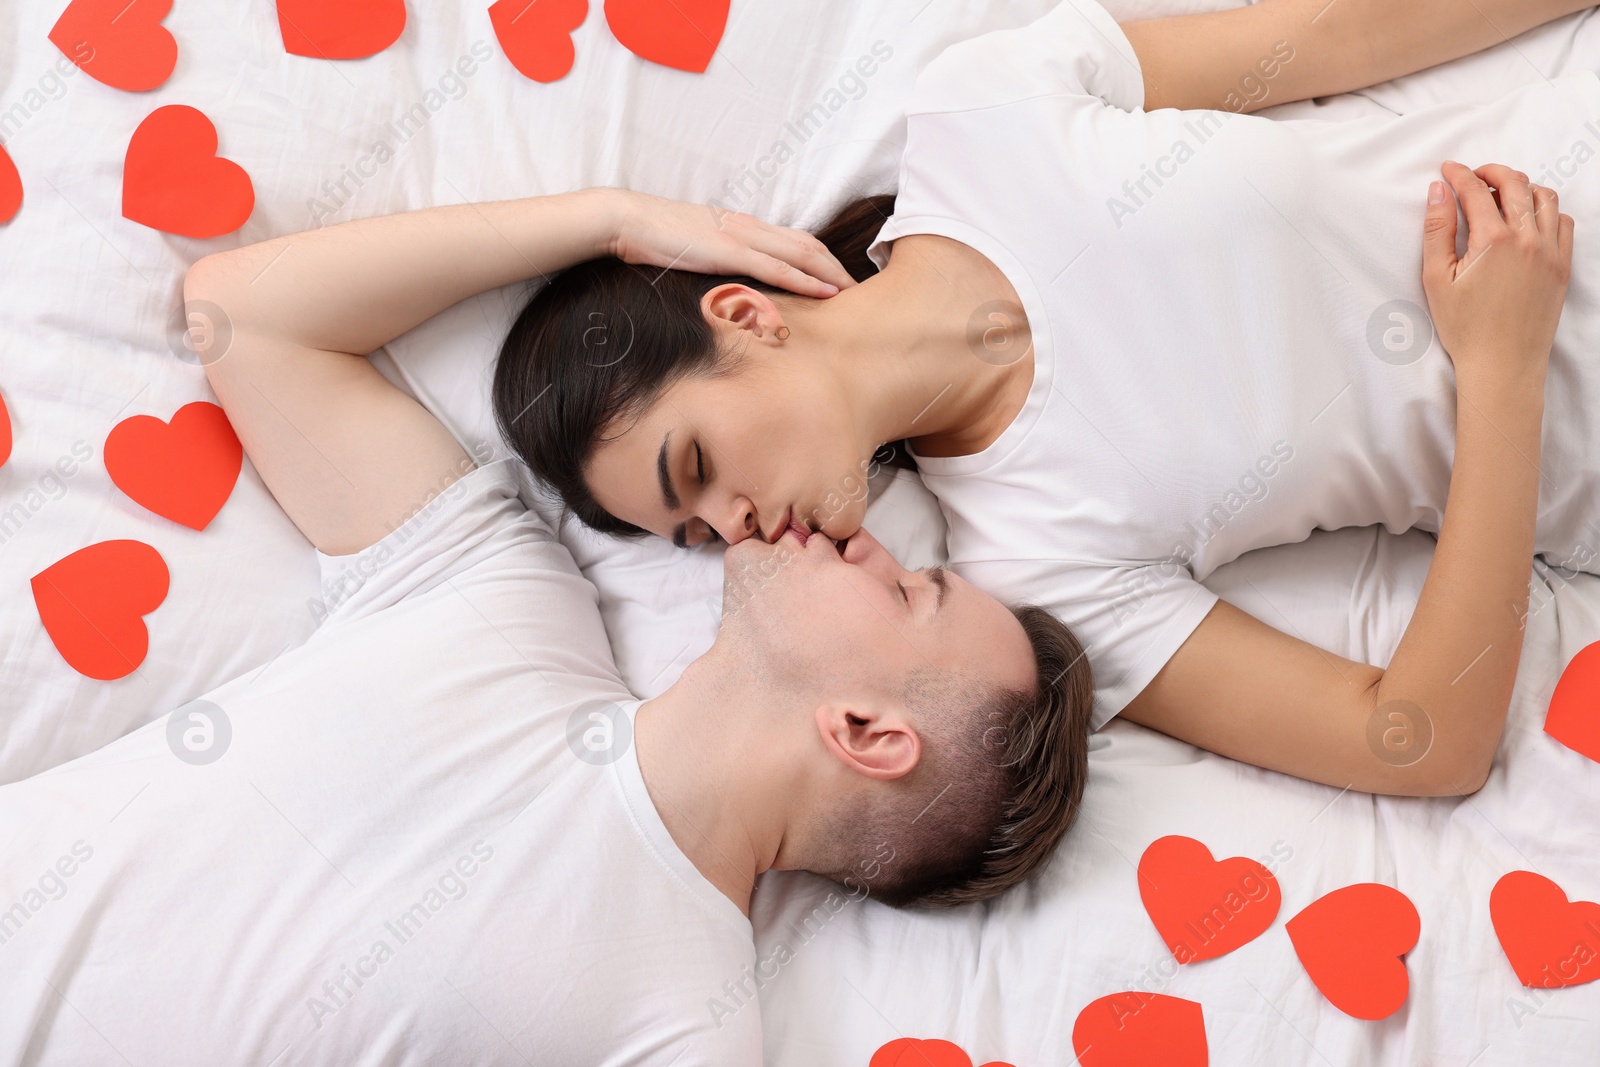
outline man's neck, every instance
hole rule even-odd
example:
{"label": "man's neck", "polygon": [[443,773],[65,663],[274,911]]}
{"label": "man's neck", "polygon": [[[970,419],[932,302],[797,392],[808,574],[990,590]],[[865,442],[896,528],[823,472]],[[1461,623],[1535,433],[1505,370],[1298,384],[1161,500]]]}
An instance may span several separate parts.
{"label": "man's neck", "polygon": [[756,783],[775,784],[749,756],[753,746],[739,743],[740,734],[751,727],[752,708],[725,708],[716,696],[722,687],[703,684],[711,672],[704,658],[691,665],[677,684],[659,696],[642,704],[636,713],[634,731],[640,769],[652,802],[676,844],[707,880],[748,915],[750,898],[756,877],[773,866],[784,836],[783,811],[772,806],[773,791]]}

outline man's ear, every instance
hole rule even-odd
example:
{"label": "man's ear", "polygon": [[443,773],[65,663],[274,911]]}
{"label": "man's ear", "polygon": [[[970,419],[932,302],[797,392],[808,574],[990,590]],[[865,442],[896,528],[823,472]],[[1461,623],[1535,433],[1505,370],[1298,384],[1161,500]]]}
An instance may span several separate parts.
{"label": "man's ear", "polygon": [[720,321],[731,327],[748,331],[759,339],[770,340],[779,326],[784,324],[781,312],[766,294],[741,283],[729,282],[713,287],[701,297],[701,312],[713,325]]}
{"label": "man's ear", "polygon": [[901,777],[914,769],[920,758],[920,737],[896,709],[872,709],[861,706],[830,704],[816,708],[815,722],[825,750],[850,770],[869,778],[886,781]]}

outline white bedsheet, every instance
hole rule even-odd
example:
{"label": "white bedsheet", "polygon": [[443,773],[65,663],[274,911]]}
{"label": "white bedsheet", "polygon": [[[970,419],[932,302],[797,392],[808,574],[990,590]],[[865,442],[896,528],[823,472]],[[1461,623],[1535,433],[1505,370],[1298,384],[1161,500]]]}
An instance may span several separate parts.
{"label": "white bedsheet", "polygon": [[[0,135],[28,190],[21,212],[0,234],[0,386],[16,431],[15,453],[0,471],[0,578],[0,782],[18,779],[91,750],[302,641],[314,630],[318,578],[312,550],[277,507],[247,461],[232,498],[207,530],[194,532],[147,513],[111,485],[100,458],[106,434],[119,419],[211,398],[200,369],[174,352],[183,271],[202,254],[323,223],[427,206],[613,183],[813,226],[848,196],[890,189],[902,126],[896,111],[919,67],[953,40],[1036,19],[1054,0],[837,5],[736,3],[716,59],[702,76],[642,63],[611,38],[597,3],[578,32],[574,72],[549,86],[527,81],[502,58],[483,4],[415,4],[400,42],[371,60],[335,64],[284,57],[270,6],[177,5],[165,22],[181,42],[177,71],[160,89],[133,95],[57,69],[60,54],[45,40],[59,4],[0,9]],[[1556,879],[1576,898],[1600,898],[1596,853],[1600,771],[1539,732],[1559,666],[1600,633],[1600,579],[1562,585],[1530,623],[1523,675],[1495,777],[1467,801],[1373,800],[1247,768],[1122,722],[1096,735],[1086,813],[1059,860],[1035,885],[991,907],[925,917],[857,904],[836,915],[761,994],[771,1063],[865,1065],[872,1050],[897,1035],[952,1038],[975,1056],[1029,1064],[1069,1062],[1073,1018],[1092,998],[1139,985],[1166,955],[1138,904],[1130,862],[1154,836],[1187,832],[1221,855],[1265,855],[1279,842],[1293,852],[1277,869],[1285,900],[1275,927],[1243,950],[1142,985],[1204,1003],[1214,1062],[1472,1062],[1590,1063],[1600,1028],[1600,986],[1535,994],[1518,987],[1488,928],[1487,889],[1504,870],[1525,866]],[[1250,555],[1206,583],[1264,618],[1350,656],[1385,663],[1414,603],[1432,541],[1361,529]],[[563,535],[596,586],[625,677],[642,696],[663,690],[714,634],[720,566],[714,553],[605,542],[569,525]],[[1281,923],[1317,894],[1363,879],[1393,883],[1412,896],[1424,920],[1408,1007],[1382,1023],[1355,1023],[1322,1001],[1294,960]],[[27,580],[72,549],[127,536],[159,549],[173,575],[167,600],[149,616],[150,653],[135,673],[112,683],[80,677],[55,652],[34,611]],[[130,131],[156,106],[197,105],[218,125],[222,152],[252,174],[257,208],[240,232],[208,242],[159,234],[120,217],[122,157]],[[379,364],[444,418],[465,444],[499,450],[483,393],[488,369],[521,294],[509,288],[464,302],[397,341]],[[1600,66],[1600,24],[1587,11],[1467,59],[1353,95],[1280,109],[1335,117],[1497,92],[1581,62]],[[936,507],[912,479],[884,484],[867,521],[910,564],[933,562],[942,540]],[[767,948],[819,892],[815,879],[781,876],[762,885],[756,915]],[[833,89],[845,102],[803,142],[785,127]],[[389,126],[433,89],[445,102],[402,144]],[[1106,4],[1120,18],[1233,5],[1145,0]],[[847,71],[880,40],[894,50],[871,77],[846,80]],[[81,441],[93,457],[59,483],[48,472]],[[469,78],[444,79],[480,43],[494,54]],[[782,139],[797,156],[774,171],[764,161]],[[394,160],[374,165],[376,141],[391,143]],[[240,917],[200,915],[223,934]]]}

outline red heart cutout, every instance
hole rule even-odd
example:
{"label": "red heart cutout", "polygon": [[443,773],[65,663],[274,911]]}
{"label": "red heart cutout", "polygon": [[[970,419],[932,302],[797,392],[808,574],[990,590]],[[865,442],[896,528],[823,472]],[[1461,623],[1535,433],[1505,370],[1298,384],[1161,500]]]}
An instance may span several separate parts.
{"label": "red heart cutout", "polygon": [[1560,886],[1549,879],[1530,871],[1513,871],[1500,878],[1490,894],[1490,912],[1496,935],[1521,984],[1530,988],[1555,988],[1580,985],[1600,978],[1600,902],[1570,901]]}
{"label": "red heart cutout", "polygon": [[23,197],[23,189],[19,173],[14,162],[4,147],[0,144],[0,225],[8,222],[14,217],[20,208]]}
{"label": "red heart cutout", "polygon": [[570,35],[586,20],[589,0],[498,0],[488,9],[492,25],[503,49],[515,68],[526,77],[544,84],[555,81],[569,73],[575,60],[575,49]]}
{"label": "red heart cutout", "polygon": [[1567,665],[1553,692],[1544,726],[1545,732],[1570,749],[1600,763],[1600,641],[1581,649]]}
{"label": "red heart cutout", "polygon": [[872,1057],[868,1067],[972,1067],[971,1060],[960,1047],[948,1041],[900,1038],[883,1045]]}
{"label": "red heart cutout", "polygon": [[13,442],[12,424],[2,395],[0,395],[0,467],[4,465],[9,459],[12,450]]}
{"label": "red heart cutout", "polygon": [[381,52],[397,40],[405,28],[407,15],[403,0],[277,0],[277,9],[284,48],[289,54],[330,60],[363,58]]}
{"label": "red heart cutout", "polygon": [[1399,890],[1382,884],[1360,883],[1334,890],[1312,903],[1286,923],[1286,928],[1300,961],[1315,985],[1334,1006],[1357,1019],[1379,1020],[1397,1012],[1408,996],[1409,978],[1402,957],[1417,944],[1421,923],[1414,904]]}
{"label": "red heart cutout", "polygon": [[230,496],[242,466],[242,447],[221,407],[201,400],[181,407],[168,423],[149,415],[135,415],[118,423],[107,437],[104,448],[104,463],[113,482],[128,496],[152,512],[196,530],[204,530]]}
{"label": "red heart cutout", "polygon": [[697,73],[705,71],[723,35],[729,8],[729,0],[605,0],[604,11],[608,25],[617,40],[639,57],[672,68]]}
{"label": "red heart cutout", "polygon": [[130,141],[125,160],[123,199],[123,216],[157,230],[195,238],[209,238],[236,231],[248,218],[254,206],[253,186],[247,173],[234,162],[216,157],[218,142],[215,127],[201,111],[184,105],[169,105],[156,109],[139,125]]}
{"label": "red heart cutout", "polygon": [[1217,861],[1205,845],[1191,838],[1172,834],[1150,843],[1138,864],[1138,886],[1144,907],[1170,951],[1180,964],[1216,958],[1249,943],[1270,927],[1280,908],[1282,894],[1274,876],[1257,861],[1240,856]]}
{"label": "red heart cutout", "polygon": [[158,87],[169,78],[175,67],[178,52],[177,41],[161,23],[171,9],[173,0],[72,0],[48,35],[51,42],[87,74],[106,85],[128,91],[144,91]]}
{"label": "red heart cutout", "polygon": [[1208,1048],[1201,1004],[1172,996],[1128,990],[1096,999],[1079,1012],[1072,1033],[1073,1048],[1082,1067],[1141,1067],[1158,1064],[1164,1067],[1204,1067],[1208,1062]]}
{"label": "red heart cutout", "polygon": [[[933,1039],[898,1038],[883,1045],[872,1056],[868,1067],[972,1067],[972,1060],[960,1047],[948,1041]],[[998,1061],[990,1061],[982,1067],[1012,1067],[1012,1065]]]}
{"label": "red heart cutout", "polygon": [[56,648],[71,667],[84,675],[101,680],[116,680],[136,670],[148,652],[148,631],[142,618],[163,603],[169,588],[169,570],[159,553],[151,546],[135,540],[113,540],[94,544],[68,555],[32,578],[31,585],[39,617]]}

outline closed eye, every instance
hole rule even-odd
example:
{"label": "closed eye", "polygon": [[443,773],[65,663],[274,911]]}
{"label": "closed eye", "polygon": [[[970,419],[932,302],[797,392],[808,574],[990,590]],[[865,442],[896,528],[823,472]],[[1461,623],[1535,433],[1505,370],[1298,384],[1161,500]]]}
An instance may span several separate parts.
{"label": "closed eye", "polygon": [[695,442],[696,469],[699,482],[703,485],[705,482],[703,455],[699,442]]}

